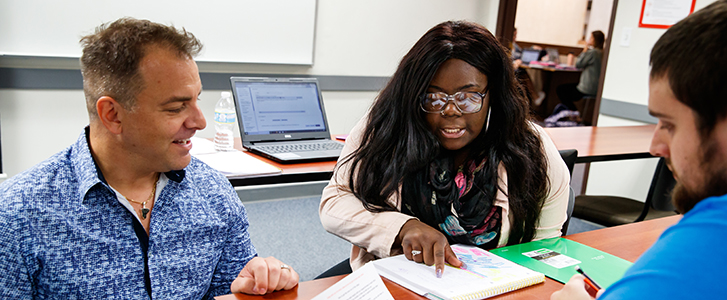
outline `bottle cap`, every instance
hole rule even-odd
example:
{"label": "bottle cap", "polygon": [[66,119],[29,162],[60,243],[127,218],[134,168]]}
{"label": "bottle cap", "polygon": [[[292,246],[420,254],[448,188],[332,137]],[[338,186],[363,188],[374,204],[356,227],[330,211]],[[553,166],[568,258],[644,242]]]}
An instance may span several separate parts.
{"label": "bottle cap", "polygon": [[232,96],[231,95],[231,93],[227,91],[223,91],[222,93],[221,91],[221,96],[225,98],[228,97]]}

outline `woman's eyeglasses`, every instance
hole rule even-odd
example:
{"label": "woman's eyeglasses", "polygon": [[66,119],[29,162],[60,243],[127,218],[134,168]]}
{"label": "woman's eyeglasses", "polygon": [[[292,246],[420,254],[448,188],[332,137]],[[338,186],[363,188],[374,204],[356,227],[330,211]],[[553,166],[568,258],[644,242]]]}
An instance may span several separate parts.
{"label": "woman's eyeglasses", "polygon": [[449,102],[449,101],[453,101],[456,107],[461,113],[466,114],[476,113],[480,111],[482,107],[484,98],[487,93],[487,89],[484,93],[474,92],[458,92],[453,95],[449,95],[442,92],[424,94],[421,98],[420,106],[426,113],[442,113]]}

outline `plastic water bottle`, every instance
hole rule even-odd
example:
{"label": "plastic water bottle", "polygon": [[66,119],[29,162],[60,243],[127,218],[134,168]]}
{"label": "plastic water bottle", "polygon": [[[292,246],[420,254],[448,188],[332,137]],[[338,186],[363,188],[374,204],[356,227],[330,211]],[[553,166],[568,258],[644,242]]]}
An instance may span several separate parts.
{"label": "plastic water bottle", "polygon": [[214,117],[216,134],[214,140],[214,146],[217,151],[234,151],[234,141],[233,130],[236,119],[235,107],[230,92],[225,91],[221,93],[221,97],[216,104]]}

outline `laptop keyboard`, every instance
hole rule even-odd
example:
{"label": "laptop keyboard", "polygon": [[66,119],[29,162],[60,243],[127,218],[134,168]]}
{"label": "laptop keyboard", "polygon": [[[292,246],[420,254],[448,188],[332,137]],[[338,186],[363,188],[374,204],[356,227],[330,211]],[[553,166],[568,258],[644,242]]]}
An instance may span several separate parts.
{"label": "laptop keyboard", "polygon": [[292,144],[271,145],[255,146],[251,147],[269,153],[303,152],[306,151],[314,151],[337,150],[342,149],[344,145],[340,143],[333,141],[314,143]]}

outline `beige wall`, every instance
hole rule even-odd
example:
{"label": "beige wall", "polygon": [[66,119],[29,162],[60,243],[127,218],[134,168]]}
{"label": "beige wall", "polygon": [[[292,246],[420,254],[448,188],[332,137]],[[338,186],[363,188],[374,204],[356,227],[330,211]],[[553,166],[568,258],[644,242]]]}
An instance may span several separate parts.
{"label": "beige wall", "polygon": [[583,34],[584,26],[586,20],[587,0],[551,0],[547,1],[537,0],[519,0],[517,6],[517,10],[515,26],[518,30],[517,40],[530,42],[572,46],[576,46]]}
{"label": "beige wall", "polygon": [[588,18],[588,26],[587,24],[586,34],[589,34],[594,31],[598,30],[603,31],[607,38],[611,37],[610,36],[609,31],[610,19],[614,0],[592,0],[591,9],[590,13],[587,18]]}

